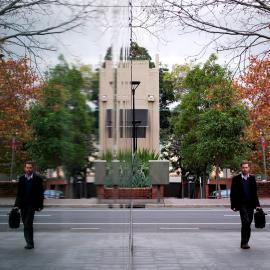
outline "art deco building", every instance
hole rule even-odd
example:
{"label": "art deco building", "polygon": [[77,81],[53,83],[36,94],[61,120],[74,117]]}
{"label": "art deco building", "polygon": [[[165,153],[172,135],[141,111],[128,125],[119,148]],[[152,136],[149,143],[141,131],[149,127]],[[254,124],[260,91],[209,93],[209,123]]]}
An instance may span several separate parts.
{"label": "art deco building", "polygon": [[135,92],[135,124],[136,122],[135,134],[137,145],[137,149],[145,148],[159,153],[159,63],[157,55],[155,68],[149,68],[149,61],[145,60],[132,60],[132,80],[131,77],[131,61],[121,62],[115,69],[111,61],[106,61],[100,72],[99,101],[99,128],[100,150],[102,152],[109,150],[116,152],[120,150],[127,149],[132,150],[133,124],[132,99],[131,81],[139,81],[140,83]]}

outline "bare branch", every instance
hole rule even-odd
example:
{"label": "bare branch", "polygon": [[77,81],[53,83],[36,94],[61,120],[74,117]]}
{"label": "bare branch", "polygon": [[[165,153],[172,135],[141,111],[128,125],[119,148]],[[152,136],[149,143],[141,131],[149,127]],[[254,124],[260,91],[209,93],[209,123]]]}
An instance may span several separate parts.
{"label": "bare branch", "polygon": [[216,46],[216,51],[233,51],[239,58],[239,60],[244,62],[249,55],[255,51],[259,55],[270,52],[270,47],[266,48],[270,41],[270,25],[269,21],[270,13],[270,1],[252,0],[248,1],[236,0],[196,0],[192,1],[186,0],[177,1],[173,0],[162,0],[158,1],[152,1],[153,5],[156,4],[156,10],[147,13],[150,16],[160,18],[160,23],[169,22],[178,27],[182,35],[193,30],[200,32],[204,32],[212,36],[212,41]]}
{"label": "bare branch", "polygon": [[[42,41],[41,37],[49,35],[58,35],[75,29],[84,25],[87,20],[92,19],[102,12],[102,11],[93,6],[100,0],[87,0],[82,3],[79,3],[75,0],[6,0],[1,1],[0,12],[0,47],[4,52],[8,52],[10,56],[17,56],[18,52],[16,47],[23,47],[29,54],[39,55],[38,51],[43,50],[52,50],[48,45],[41,45]],[[61,11],[59,16],[59,11]]]}

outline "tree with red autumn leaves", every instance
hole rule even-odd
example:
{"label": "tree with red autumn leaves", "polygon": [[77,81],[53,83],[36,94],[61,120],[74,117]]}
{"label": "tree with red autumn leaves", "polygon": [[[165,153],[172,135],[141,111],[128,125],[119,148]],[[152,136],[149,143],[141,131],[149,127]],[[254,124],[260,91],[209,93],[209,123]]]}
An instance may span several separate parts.
{"label": "tree with red autumn leaves", "polygon": [[[18,165],[27,159],[27,155],[25,147],[25,143],[30,139],[30,132],[28,124],[27,126],[28,116],[28,110],[32,103],[38,98],[40,85],[38,77],[32,69],[28,65],[27,59],[14,60],[10,59],[5,61],[3,60],[0,61],[0,172],[9,172],[10,168],[12,149],[15,151],[16,160]],[[14,168],[20,169],[20,167],[18,166]]]}
{"label": "tree with red autumn leaves", "polygon": [[[270,57],[261,60],[253,56],[250,60],[250,65],[244,73],[234,84],[237,91],[238,98],[244,102],[249,113],[250,124],[246,133],[246,140],[252,142],[252,148],[251,157],[250,157],[254,164],[254,171],[258,173],[263,173],[263,157],[262,148],[265,147],[266,159],[266,165],[268,165],[268,177],[269,175],[269,170],[270,138]],[[263,139],[266,143],[261,143]]]}

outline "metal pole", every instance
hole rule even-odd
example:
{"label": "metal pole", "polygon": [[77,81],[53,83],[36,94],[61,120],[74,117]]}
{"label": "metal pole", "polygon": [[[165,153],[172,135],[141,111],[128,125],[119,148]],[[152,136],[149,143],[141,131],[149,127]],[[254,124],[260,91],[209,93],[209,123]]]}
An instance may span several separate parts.
{"label": "metal pole", "polygon": [[268,176],[267,176],[266,161],[266,157],[265,148],[263,151],[263,158],[264,168],[264,172],[265,180],[267,180]]}
{"label": "metal pole", "polygon": [[203,178],[199,177],[200,191],[200,199],[202,199],[202,179]]}
{"label": "metal pole", "polygon": [[12,156],[11,160],[10,175],[10,181],[12,181],[13,175],[13,170],[15,159],[15,155],[16,143],[16,139],[13,135],[12,140]]}
{"label": "metal pole", "polygon": [[112,114],[113,120],[113,128],[112,132],[113,138],[113,158],[115,158],[117,153],[118,148],[117,141],[117,69],[118,68],[114,67],[114,84],[113,107],[113,116]]}
{"label": "metal pole", "polygon": [[220,174],[219,176],[220,172],[219,167],[220,166],[216,165],[216,189],[217,187],[216,191],[216,195],[218,196],[215,196],[219,199],[221,198],[220,179]]}
{"label": "metal pole", "polygon": [[88,176],[85,176],[84,183],[84,198],[87,198],[87,192],[88,194],[87,189],[87,181],[86,177]]}
{"label": "metal pole", "polygon": [[206,186],[205,179],[205,174],[203,171],[202,184],[203,194],[203,198],[207,197],[206,196],[205,191],[206,189],[205,184]]}
{"label": "metal pole", "polygon": [[[129,0],[130,16],[129,20],[130,20],[129,24],[130,30],[130,83],[132,95],[132,121],[133,119],[132,126],[133,129],[132,134],[133,139],[132,156],[132,178],[134,177],[134,165],[135,145],[135,94],[135,89],[134,89],[132,84],[133,78],[133,73],[132,52],[133,32],[132,26],[133,20],[133,5],[132,0]],[[133,206],[133,201],[131,197],[130,199],[130,215],[129,226],[130,224],[129,233],[129,259],[128,270],[132,270],[133,268],[133,212],[132,214]]]}
{"label": "metal pole", "polygon": [[160,203],[161,197],[160,185],[157,185],[157,202]]}
{"label": "metal pole", "polygon": [[266,143],[264,137],[261,137],[262,149],[263,159],[264,175],[265,180],[267,180],[267,175],[266,160],[266,155],[265,151],[266,147]]}
{"label": "metal pole", "polygon": [[80,184],[80,198],[84,197],[83,196],[83,183],[81,179]]}
{"label": "metal pole", "polygon": [[184,177],[181,176],[181,177],[182,191],[181,189],[182,200],[184,197]]}
{"label": "metal pole", "polygon": [[133,205],[133,201],[131,198],[130,202],[129,223],[129,257],[128,270],[132,270],[133,268],[133,217],[132,213]]}
{"label": "metal pole", "polygon": [[133,142],[133,154],[137,153],[136,152],[136,147],[135,132],[135,91],[136,90],[132,89],[132,109],[133,115],[132,120],[133,118],[132,122],[133,126],[132,124],[133,130],[132,134]]}
{"label": "metal pole", "polygon": [[132,146],[133,156],[135,153],[135,89],[134,89],[132,84],[133,78],[133,57],[132,53],[133,37],[133,5],[132,0],[129,0],[130,12],[130,21],[129,25],[130,29],[130,76],[131,80],[130,81],[132,96],[132,142],[133,148]]}
{"label": "metal pole", "polygon": [[228,197],[228,193],[227,180],[227,168],[225,168],[225,181],[226,193],[226,197]]}

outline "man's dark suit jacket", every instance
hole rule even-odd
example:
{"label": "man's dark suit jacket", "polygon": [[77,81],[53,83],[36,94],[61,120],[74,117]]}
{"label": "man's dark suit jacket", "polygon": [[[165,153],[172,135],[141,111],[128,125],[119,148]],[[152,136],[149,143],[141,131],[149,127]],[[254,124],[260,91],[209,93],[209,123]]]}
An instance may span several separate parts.
{"label": "man's dark suit jacket", "polygon": [[19,178],[18,188],[17,193],[15,204],[16,207],[22,208],[29,205],[29,201],[31,201],[31,206],[33,206],[34,210],[38,210],[43,208],[43,202],[44,198],[43,191],[44,193],[43,186],[43,181],[41,177],[35,174],[33,174],[32,183],[32,187],[31,198],[26,198],[26,183],[27,179],[24,175]]}
{"label": "man's dark suit jacket", "polygon": [[[233,177],[232,181],[230,197],[231,201],[231,209],[235,209],[239,210],[241,206],[242,205],[246,203],[245,198],[243,183],[242,181],[243,181],[241,174],[240,174]],[[255,208],[260,206],[260,205],[257,194],[257,189],[255,177],[253,175],[249,175],[248,182],[249,180],[250,194],[250,200],[248,204],[249,207]]]}

